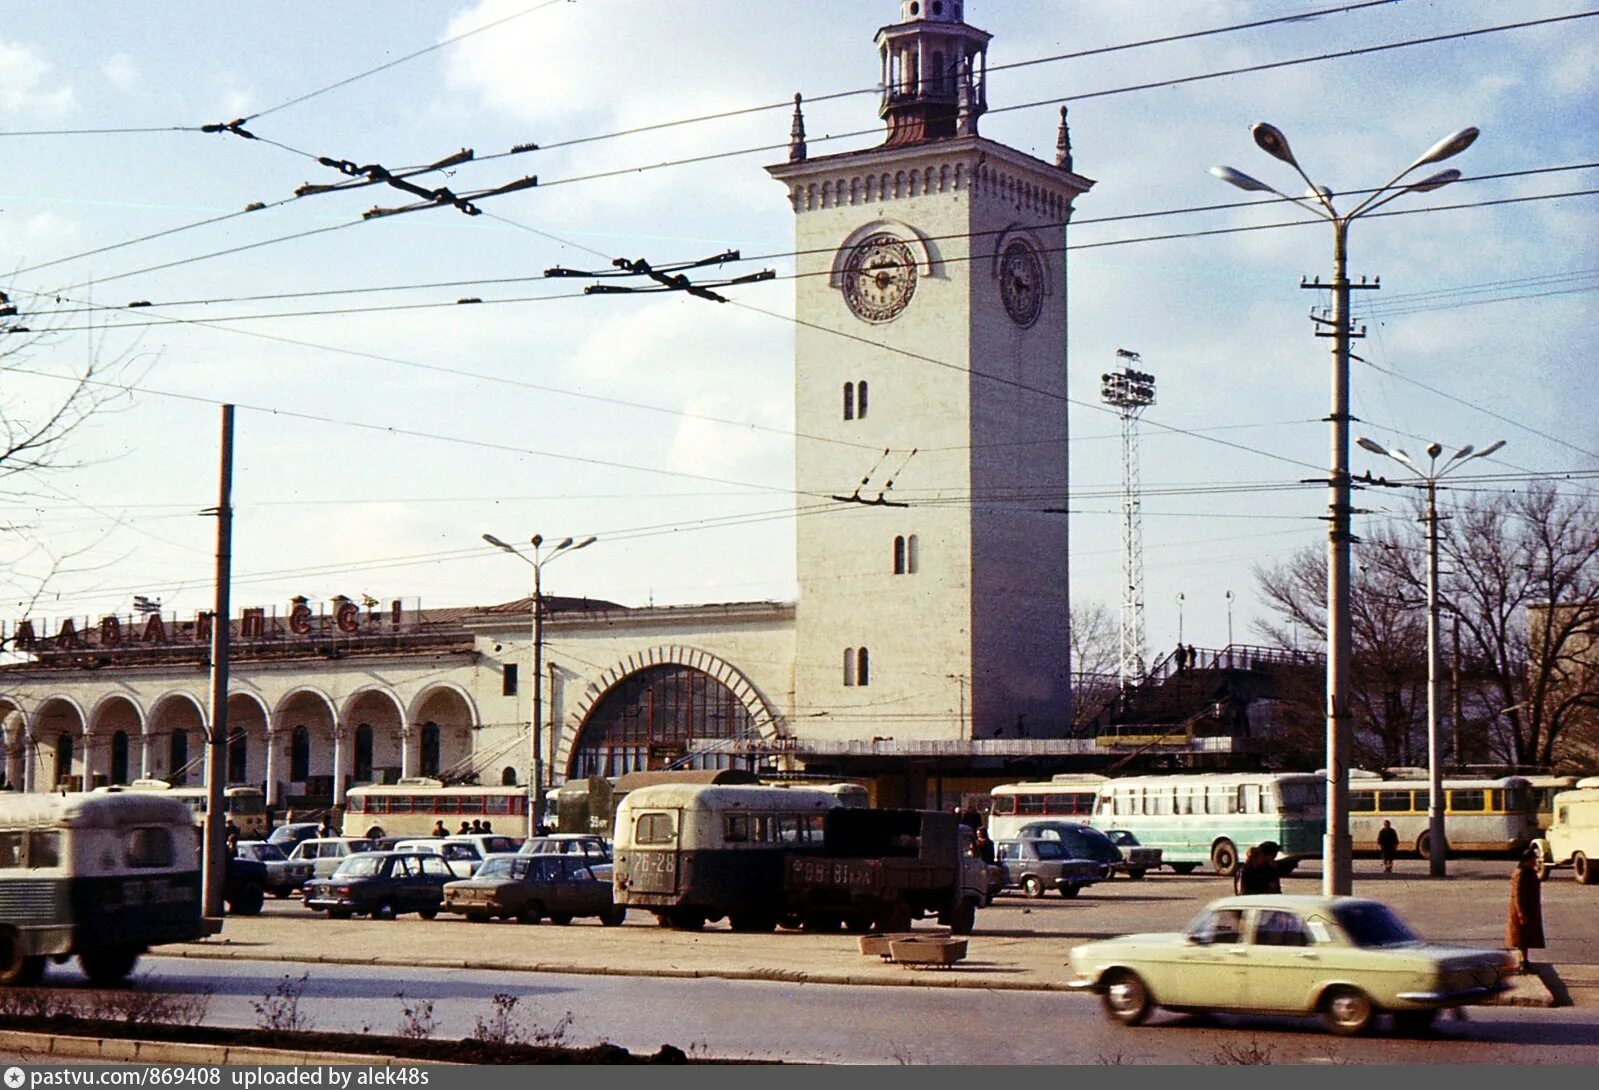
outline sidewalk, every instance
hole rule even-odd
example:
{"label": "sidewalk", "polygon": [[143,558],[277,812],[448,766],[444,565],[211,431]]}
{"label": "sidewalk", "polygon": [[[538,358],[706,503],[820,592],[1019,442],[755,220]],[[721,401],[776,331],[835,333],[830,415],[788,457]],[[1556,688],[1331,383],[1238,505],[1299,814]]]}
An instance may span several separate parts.
{"label": "sidewalk", "polygon": [[[1065,990],[1070,973],[1065,964],[1070,947],[1114,932],[1061,933],[1014,926],[1032,915],[1065,915],[1072,905],[1038,902],[1039,908],[1008,905],[981,913],[966,961],[947,969],[915,969],[860,955],[855,935],[791,932],[740,934],[713,927],[697,934],[659,929],[649,916],[634,916],[621,928],[603,928],[591,920],[565,927],[506,923],[473,924],[458,920],[330,921],[310,914],[295,902],[285,902],[257,918],[229,918],[223,935],[157,951],[159,956],[435,967],[509,971],[667,977],[710,977],[855,985],[897,985],[1050,991]],[[1557,997],[1539,974],[1514,977],[1512,989],[1496,1000],[1503,1005],[1555,1007]],[[1599,1006],[1599,965],[1571,971],[1571,995],[1579,1004]],[[1554,980],[1557,988],[1569,970],[1560,970]]]}

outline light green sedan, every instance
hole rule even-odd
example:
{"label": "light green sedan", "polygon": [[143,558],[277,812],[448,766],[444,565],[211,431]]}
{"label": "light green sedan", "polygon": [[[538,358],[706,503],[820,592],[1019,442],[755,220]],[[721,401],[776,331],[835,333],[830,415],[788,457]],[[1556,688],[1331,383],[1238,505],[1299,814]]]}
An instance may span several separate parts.
{"label": "light green sedan", "polygon": [[1070,965],[1076,975],[1068,986],[1100,994],[1108,1016],[1130,1026],[1144,1022],[1156,1006],[1179,1012],[1227,1012],[1303,1015],[1319,1014],[1326,1029],[1338,1035],[1356,1035],[1367,1031],[1381,1013],[1391,1013],[1396,1028],[1405,1033],[1425,1031],[1440,1009],[1483,1002],[1509,986],[1504,979],[1515,964],[1505,952],[1442,946],[1423,942],[1390,908],[1376,901],[1346,897],[1259,895],[1223,898],[1208,905],[1183,933],[1137,934],[1079,945],[1070,952]]}

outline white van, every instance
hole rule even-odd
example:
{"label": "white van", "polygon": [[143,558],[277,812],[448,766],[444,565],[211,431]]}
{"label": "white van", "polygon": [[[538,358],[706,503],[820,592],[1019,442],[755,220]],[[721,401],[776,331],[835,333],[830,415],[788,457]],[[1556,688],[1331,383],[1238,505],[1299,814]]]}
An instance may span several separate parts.
{"label": "white van", "polygon": [[1546,878],[1549,871],[1570,865],[1577,882],[1588,885],[1599,883],[1599,780],[1582,780],[1576,790],[1562,792],[1554,796],[1552,821],[1544,836],[1533,843],[1540,853],[1539,872],[1541,878]]}
{"label": "white van", "polygon": [[344,858],[351,854],[373,850],[373,842],[363,838],[332,837],[306,839],[297,844],[289,857],[291,861],[310,861],[313,865],[313,878],[329,878]]}

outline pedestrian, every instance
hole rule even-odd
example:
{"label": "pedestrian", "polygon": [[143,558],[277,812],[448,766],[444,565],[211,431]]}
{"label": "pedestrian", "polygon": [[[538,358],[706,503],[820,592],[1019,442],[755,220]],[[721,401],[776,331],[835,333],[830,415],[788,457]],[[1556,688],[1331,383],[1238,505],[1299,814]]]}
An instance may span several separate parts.
{"label": "pedestrian", "polygon": [[238,838],[237,834],[229,834],[226,839],[226,848],[228,859],[237,858],[238,852]]}
{"label": "pedestrian", "polygon": [[328,838],[334,836],[334,831],[330,823],[325,816],[318,825],[316,834],[318,838]]}
{"label": "pedestrian", "polygon": [[1187,661],[1187,651],[1183,644],[1179,642],[1173,656],[1178,674],[1186,671]]}
{"label": "pedestrian", "polygon": [[968,805],[964,812],[960,815],[960,823],[976,831],[982,824],[982,818],[974,806]]}
{"label": "pedestrian", "polygon": [[1197,652],[1194,646],[1190,644],[1187,648],[1186,657],[1188,669],[1192,670],[1198,666]]}
{"label": "pedestrian", "polygon": [[1258,894],[1281,894],[1281,875],[1277,860],[1280,846],[1273,841],[1267,841],[1248,849],[1244,863],[1234,875],[1235,892],[1241,895]]}
{"label": "pedestrian", "polygon": [[492,833],[492,825],[489,820],[485,819],[482,824],[482,833],[486,835]]}
{"label": "pedestrian", "polygon": [[974,842],[974,853],[986,864],[993,865],[995,861],[995,846],[986,829],[980,826],[976,830]]}
{"label": "pedestrian", "polygon": [[471,823],[471,834],[479,834],[483,831],[481,821],[477,819],[473,819]]}
{"label": "pedestrian", "polygon": [[470,835],[471,830],[468,822],[463,820],[457,834],[463,836]]}
{"label": "pedestrian", "polygon": [[430,836],[441,838],[448,836],[448,831],[442,820],[436,820],[436,821]]}
{"label": "pedestrian", "polygon": [[1507,947],[1518,950],[1518,972],[1529,972],[1528,949],[1543,949],[1545,945],[1541,907],[1541,882],[1537,873],[1541,857],[1538,848],[1529,848],[1519,861],[1512,877],[1506,936]]}
{"label": "pedestrian", "polygon": [[1389,820],[1384,820],[1382,827],[1377,836],[1377,845],[1381,854],[1384,873],[1392,872],[1399,845],[1399,839],[1397,831],[1393,829]]}
{"label": "pedestrian", "polygon": [[242,838],[242,831],[232,819],[228,818],[225,824],[225,837],[231,837],[237,840]]}

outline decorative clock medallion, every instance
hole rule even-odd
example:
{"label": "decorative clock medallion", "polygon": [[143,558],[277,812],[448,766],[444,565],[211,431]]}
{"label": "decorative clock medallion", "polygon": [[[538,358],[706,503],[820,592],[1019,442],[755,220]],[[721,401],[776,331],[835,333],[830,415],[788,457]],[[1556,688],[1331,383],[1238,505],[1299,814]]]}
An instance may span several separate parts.
{"label": "decorative clock medallion", "polygon": [[1042,268],[1038,256],[1027,243],[1014,239],[1006,247],[1002,256],[1000,270],[1000,289],[1006,311],[1017,324],[1023,327],[1031,326],[1038,319],[1042,302]]}
{"label": "decorative clock medallion", "polygon": [[880,323],[892,320],[905,309],[915,292],[918,274],[915,257],[909,246],[893,234],[879,233],[868,237],[848,253],[843,270],[843,292],[846,303],[856,316],[868,322]]}

